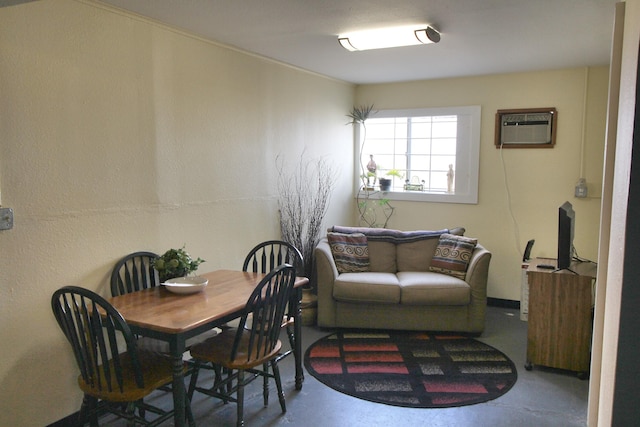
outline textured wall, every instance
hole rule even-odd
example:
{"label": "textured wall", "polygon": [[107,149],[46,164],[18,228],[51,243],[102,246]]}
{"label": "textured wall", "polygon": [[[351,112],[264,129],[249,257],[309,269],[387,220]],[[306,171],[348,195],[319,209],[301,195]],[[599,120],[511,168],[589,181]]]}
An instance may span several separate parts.
{"label": "textured wall", "polygon": [[15,229],[0,232],[0,341],[2,345],[0,364],[0,426],[44,426],[78,410],[80,402],[70,350],[52,316],[48,300],[53,291],[62,285],[80,285],[108,295],[108,274],[116,259],[137,249],[159,252],[185,244],[192,255],[207,259],[200,269],[239,268],[246,252],[261,240],[279,237],[275,159],[278,154],[295,163],[304,150],[308,158],[323,157],[336,168],[336,189],[326,223],[344,223],[354,216],[350,185],[353,163],[351,126],[345,126],[354,95],[354,87],[231,50],[167,28],[88,3],[65,0],[45,0],[0,9],[0,181],[3,205],[15,209]]}

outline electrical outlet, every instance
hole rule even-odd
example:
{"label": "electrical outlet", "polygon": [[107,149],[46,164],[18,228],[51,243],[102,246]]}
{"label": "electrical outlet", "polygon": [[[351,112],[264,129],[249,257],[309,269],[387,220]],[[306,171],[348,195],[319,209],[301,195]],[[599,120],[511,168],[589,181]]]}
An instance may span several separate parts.
{"label": "electrical outlet", "polygon": [[13,210],[10,208],[0,208],[0,230],[8,230],[13,228]]}

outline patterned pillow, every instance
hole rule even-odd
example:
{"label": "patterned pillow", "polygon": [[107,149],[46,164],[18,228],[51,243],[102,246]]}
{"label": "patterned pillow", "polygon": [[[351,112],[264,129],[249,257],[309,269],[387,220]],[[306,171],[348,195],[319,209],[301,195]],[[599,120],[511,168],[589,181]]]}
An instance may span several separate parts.
{"label": "patterned pillow", "polygon": [[464,280],[471,256],[477,244],[477,239],[448,234],[442,234],[430,265],[430,271],[446,274]]}
{"label": "patterned pillow", "polygon": [[367,237],[361,233],[346,234],[330,232],[326,234],[337,269],[339,273],[356,272],[364,272],[369,271],[369,254],[367,241]]}

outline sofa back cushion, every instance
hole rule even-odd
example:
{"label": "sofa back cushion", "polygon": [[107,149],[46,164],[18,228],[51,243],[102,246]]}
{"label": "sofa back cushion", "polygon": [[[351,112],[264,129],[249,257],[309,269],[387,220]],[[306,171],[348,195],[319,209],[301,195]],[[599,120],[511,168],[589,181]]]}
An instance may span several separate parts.
{"label": "sofa back cushion", "polygon": [[423,272],[428,271],[437,246],[439,241],[439,236],[434,236],[415,241],[397,244],[397,271],[412,271]]}
{"label": "sofa back cushion", "polygon": [[447,234],[441,235],[433,257],[429,271],[447,274],[460,279],[464,280],[471,256],[477,244],[477,239]]}
{"label": "sofa back cushion", "polygon": [[391,242],[383,241],[368,240],[369,255],[370,263],[370,271],[374,272],[397,273],[396,252],[396,244]]}
{"label": "sofa back cushion", "polygon": [[[404,231],[390,229],[359,227],[333,226],[328,229],[327,235],[333,234],[345,236],[350,235],[365,236],[368,246],[369,263],[368,270],[357,270],[362,271],[393,273],[400,271],[416,271],[423,272],[428,271],[441,235],[446,234],[464,234],[465,230],[462,226],[453,229]],[[349,267],[344,265],[338,268],[339,273],[346,272]],[[355,272],[349,268],[348,272]]]}

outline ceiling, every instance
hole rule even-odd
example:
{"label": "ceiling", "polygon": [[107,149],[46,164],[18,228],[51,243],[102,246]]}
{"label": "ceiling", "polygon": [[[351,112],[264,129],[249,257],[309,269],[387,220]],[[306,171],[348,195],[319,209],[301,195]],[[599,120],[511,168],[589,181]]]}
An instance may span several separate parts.
{"label": "ceiling", "polygon": [[[105,3],[152,19],[214,41],[323,75],[358,84],[393,82],[452,77],[601,65],[609,64],[615,0],[203,0],[100,0]],[[438,29],[442,36],[441,43],[371,51],[349,52],[338,44],[337,35],[348,31],[427,22]]]}

